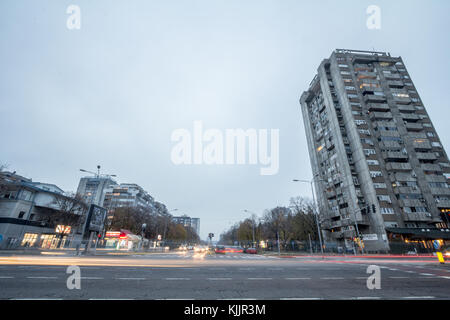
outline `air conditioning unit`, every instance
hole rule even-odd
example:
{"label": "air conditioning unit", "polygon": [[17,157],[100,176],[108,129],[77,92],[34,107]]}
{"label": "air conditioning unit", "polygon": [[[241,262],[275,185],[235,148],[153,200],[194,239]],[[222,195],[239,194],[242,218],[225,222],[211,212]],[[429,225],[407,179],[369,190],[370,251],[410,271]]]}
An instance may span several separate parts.
{"label": "air conditioning unit", "polygon": [[433,216],[429,213],[424,214],[428,217],[432,217]]}

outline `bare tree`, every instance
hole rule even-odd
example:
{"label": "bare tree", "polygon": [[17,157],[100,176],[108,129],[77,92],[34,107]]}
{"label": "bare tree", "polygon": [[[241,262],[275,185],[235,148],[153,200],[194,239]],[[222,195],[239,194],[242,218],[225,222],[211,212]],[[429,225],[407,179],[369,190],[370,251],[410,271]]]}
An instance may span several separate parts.
{"label": "bare tree", "polygon": [[[70,226],[73,231],[77,230],[81,226],[84,221],[86,217],[86,213],[88,206],[83,200],[81,195],[77,194],[71,194],[67,195],[61,195],[55,196],[52,204],[56,210],[51,213],[47,215],[47,223],[53,227],[59,226]],[[59,233],[61,242],[63,237],[69,234],[70,230],[67,228],[62,228]]]}

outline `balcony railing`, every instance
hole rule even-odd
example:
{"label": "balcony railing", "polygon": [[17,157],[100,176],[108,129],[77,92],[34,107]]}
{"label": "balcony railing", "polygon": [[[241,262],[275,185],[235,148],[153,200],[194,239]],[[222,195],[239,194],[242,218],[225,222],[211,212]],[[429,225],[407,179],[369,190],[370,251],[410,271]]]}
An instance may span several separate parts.
{"label": "balcony railing", "polygon": [[416,212],[414,213],[403,213],[404,220],[407,221],[420,221],[424,222],[425,221],[429,221],[433,220],[432,217],[432,215],[430,213]]}

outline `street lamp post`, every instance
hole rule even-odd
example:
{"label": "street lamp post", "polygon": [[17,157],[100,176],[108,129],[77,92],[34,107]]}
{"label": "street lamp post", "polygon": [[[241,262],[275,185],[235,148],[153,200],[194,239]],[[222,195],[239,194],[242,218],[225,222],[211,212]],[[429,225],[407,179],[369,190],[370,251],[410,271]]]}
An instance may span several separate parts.
{"label": "street lamp post", "polygon": [[[292,181],[297,182],[301,182],[310,183],[314,206],[314,211],[315,211],[317,211],[317,213],[315,212],[314,213],[315,218],[318,231],[320,245],[321,249],[321,253],[322,255],[324,254],[322,241],[321,230],[319,224],[318,216],[318,207],[316,203],[314,190],[313,186],[314,180],[315,182],[315,177],[311,180],[312,181],[295,179]],[[319,181],[323,181],[323,179],[319,179]]]}

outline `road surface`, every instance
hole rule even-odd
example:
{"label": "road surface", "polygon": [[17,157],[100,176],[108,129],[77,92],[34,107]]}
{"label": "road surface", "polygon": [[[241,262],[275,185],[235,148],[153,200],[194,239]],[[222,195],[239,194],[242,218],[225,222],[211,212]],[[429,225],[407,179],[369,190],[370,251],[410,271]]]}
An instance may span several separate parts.
{"label": "road surface", "polygon": [[[419,300],[450,299],[450,269],[448,265],[441,265],[433,258],[408,257],[404,258],[336,257],[301,257],[281,258],[277,256],[238,254],[214,255],[199,255],[192,252],[184,253],[171,252],[142,255],[114,256],[89,256],[83,257],[46,255],[42,256],[0,256],[0,299],[187,299],[203,300],[222,299],[272,299],[290,300],[349,299],[415,299]],[[81,272],[80,289],[67,289],[67,279],[71,274],[65,273],[70,265],[79,266]],[[380,289],[367,289],[367,278],[372,275],[366,272],[370,265],[379,266],[381,272]]]}

